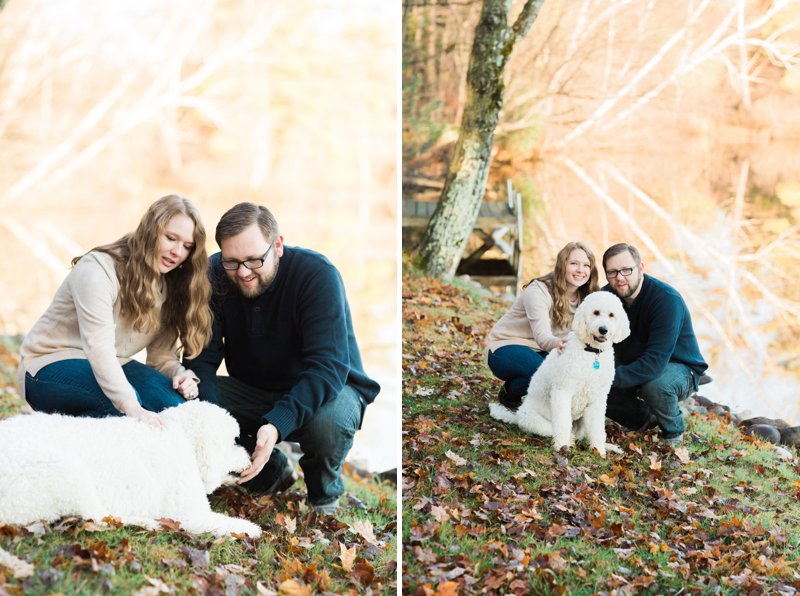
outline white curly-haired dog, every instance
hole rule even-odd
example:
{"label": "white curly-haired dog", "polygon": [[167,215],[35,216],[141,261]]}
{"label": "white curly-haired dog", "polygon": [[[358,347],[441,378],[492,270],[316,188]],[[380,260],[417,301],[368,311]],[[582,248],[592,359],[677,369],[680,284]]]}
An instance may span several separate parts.
{"label": "white curly-haired dog", "polygon": [[607,449],[619,453],[619,448],[606,443],[605,420],[607,396],[614,377],[614,358],[612,344],[624,340],[630,334],[628,318],[618,297],[608,291],[598,291],[588,295],[576,310],[566,347],[562,353],[552,351],[532,377],[527,394],[518,410],[512,411],[497,403],[490,403],[490,412],[493,417],[504,422],[514,423],[524,430],[541,436],[552,437],[555,450],[572,445],[575,439],[584,439],[604,457]]}
{"label": "white curly-haired dog", "polygon": [[39,520],[54,521],[64,516],[74,515],[100,522],[105,516],[112,516],[124,522],[156,530],[160,517],[179,521],[181,528],[193,533],[210,532],[220,537],[232,533],[260,536],[260,528],[249,521],[212,512],[206,495],[222,484],[236,481],[229,473],[242,471],[250,465],[250,459],[245,449],[235,444],[239,429],[237,422],[226,410],[206,402],[190,401],[159,413],[167,428],[159,429],[127,417],[89,418],[40,413],[21,415],[0,421],[0,524],[28,524]]}

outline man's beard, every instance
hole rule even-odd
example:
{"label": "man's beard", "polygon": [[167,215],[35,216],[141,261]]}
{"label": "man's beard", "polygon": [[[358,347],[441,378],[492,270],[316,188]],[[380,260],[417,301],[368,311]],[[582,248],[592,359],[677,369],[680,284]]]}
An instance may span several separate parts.
{"label": "man's beard", "polygon": [[251,299],[256,298],[264,294],[274,281],[277,274],[277,265],[271,272],[264,274],[255,274],[257,284],[250,286],[243,286],[241,280],[238,276],[233,279],[229,278],[229,282],[233,285],[240,294],[246,298]]}
{"label": "man's beard", "polygon": [[238,292],[246,298],[255,298],[263,294],[266,290],[268,286],[265,286],[260,277],[257,277],[257,282],[255,285],[246,287],[242,285],[240,280],[237,278],[233,283]]}
{"label": "man's beard", "polygon": [[625,293],[621,293],[617,288],[613,288],[615,293],[619,298],[623,299],[628,298],[635,293],[638,289],[641,283],[641,278],[638,278],[635,285],[628,283]]}

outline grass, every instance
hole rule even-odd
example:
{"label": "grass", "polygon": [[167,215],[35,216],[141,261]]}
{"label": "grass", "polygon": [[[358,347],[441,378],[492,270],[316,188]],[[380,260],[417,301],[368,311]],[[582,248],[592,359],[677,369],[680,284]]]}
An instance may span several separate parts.
{"label": "grass", "polygon": [[[25,527],[0,525],[0,594],[84,594],[109,593],[132,594],[182,593],[241,594],[397,593],[397,536],[396,487],[369,474],[356,471],[345,464],[344,477],[346,492],[338,515],[317,517],[305,505],[305,485],[300,481],[286,494],[256,499],[235,487],[223,487],[209,497],[214,510],[249,518],[263,528],[263,534],[259,539],[191,535],[168,523],[158,532],[132,526],[120,526],[111,519],[106,527],[89,520],[68,517],[52,524],[38,523]],[[0,419],[20,413],[25,405],[16,388],[17,348],[19,338],[0,338]]]}
{"label": "grass", "polygon": [[795,593],[800,587],[797,547],[800,542],[800,466],[796,457],[785,461],[771,445],[741,435],[726,417],[691,415],[682,447],[674,449],[659,440],[657,431],[639,434],[608,424],[609,441],[624,449],[604,459],[580,446],[565,455],[553,452],[548,439],[534,436],[489,418],[487,405],[500,387],[484,363],[484,337],[509,305],[488,295],[411,274],[403,278],[403,592],[412,594],[478,593],[607,594]]}

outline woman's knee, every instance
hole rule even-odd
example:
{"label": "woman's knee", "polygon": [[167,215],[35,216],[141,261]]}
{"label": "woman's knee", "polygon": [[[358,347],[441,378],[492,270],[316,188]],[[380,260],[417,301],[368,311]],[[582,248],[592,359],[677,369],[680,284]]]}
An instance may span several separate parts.
{"label": "woman's knee", "polygon": [[128,381],[136,392],[138,400],[145,409],[156,412],[179,405],[185,401],[173,388],[171,379],[151,367],[136,361],[130,361],[123,366],[123,371]]}
{"label": "woman's knee", "polygon": [[26,400],[34,410],[46,413],[56,413],[75,416],[103,417],[111,415],[119,415],[119,413],[100,388],[86,360],[77,359],[55,362],[43,368],[35,376],[25,373],[25,392]]}
{"label": "woman's knee", "polygon": [[488,361],[489,367],[495,376],[506,381],[517,378],[530,378],[541,365],[544,360],[544,355],[526,346],[515,345],[501,347],[490,353]]}
{"label": "woman's knee", "polygon": [[145,386],[141,391],[138,387],[134,386],[136,393],[138,399],[143,408],[150,411],[157,412],[180,405],[186,401],[170,386]]}

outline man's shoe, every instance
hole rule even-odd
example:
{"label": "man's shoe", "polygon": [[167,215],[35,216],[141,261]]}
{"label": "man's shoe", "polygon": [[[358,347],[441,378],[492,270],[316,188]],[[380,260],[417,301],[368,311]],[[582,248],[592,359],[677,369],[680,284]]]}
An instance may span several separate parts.
{"label": "man's shoe", "polygon": [[650,414],[648,421],[641,426],[638,430],[638,432],[646,432],[651,429],[658,427],[658,421],[655,415]]}
{"label": "man's shoe", "polygon": [[298,480],[298,475],[294,469],[289,464],[287,472],[276,480],[263,494],[271,495],[286,491]]}
{"label": "man's shoe", "polygon": [[317,515],[334,515],[338,511],[339,507],[339,500],[338,498],[329,503],[318,505],[311,505],[312,508]]}
{"label": "man's shoe", "polygon": [[679,446],[682,442],[683,437],[683,433],[670,437],[663,437],[663,441],[668,444],[672,446]]}
{"label": "man's shoe", "polygon": [[245,488],[251,492],[258,495],[273,495],[287,490],[298,480],[298,475],[289,461],[282,457],[283,466],[280,472],[277,476],[273,476],[274,480],[265,486],[265,480],[262,476],[265,470],[255,477],[242,485]]}
{"label": "man's shoe", "polygon": [[519,408],[522,402],[522,398],[518,398],[510,396],[507,391],[505,386],[502,386],[498,394],[498,399],[501,405],[505,407],[510,410],[515,411]]}

